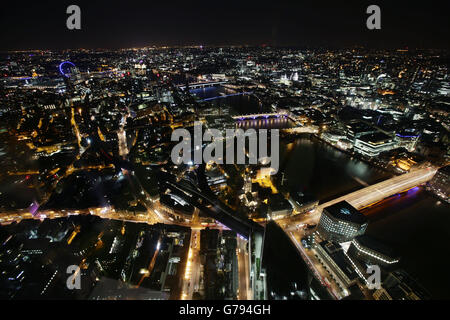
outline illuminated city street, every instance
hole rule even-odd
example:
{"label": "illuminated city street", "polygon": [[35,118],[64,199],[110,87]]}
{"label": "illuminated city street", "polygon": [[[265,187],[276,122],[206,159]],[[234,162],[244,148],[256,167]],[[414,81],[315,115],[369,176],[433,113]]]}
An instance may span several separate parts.
{"label": "illuminated city street", "polygon": [[[81,0],[72,4],[44,2],[4,2],[0,48],[0,287],[0,301],[105,300],[145,300],[151,317],[162,307],[165,319],[200,319],[218,316],[265,319],[269,315],[282,320],[281,309],[302,317],[306,300],[337,300],[340,308],[347,300],[450,300],[450,280],[445,277],[450,229],[450,73],[447,11],[442,4],[362,3],[317,2],[312,5],[297,1],[291,3],[142,2],[131,0],[121,3]],[[318,316],[327,310],[342,314],[341,309],[313,306]]]}
{"label": "illuminated city street", "polygon": [[246,246],[248,242],[238,237],[238,246],[237,253],[238,257],[239,275],[239,299],[244,300],[252,300],[252,295],[250,285],[250,277],[249,262],[249,258]]}

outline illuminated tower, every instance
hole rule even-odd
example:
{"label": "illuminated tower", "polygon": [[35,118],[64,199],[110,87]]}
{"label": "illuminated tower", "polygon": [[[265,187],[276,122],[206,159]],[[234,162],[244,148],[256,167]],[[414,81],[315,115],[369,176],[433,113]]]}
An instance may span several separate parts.
{"label": "illuminated tower", "polygon": [[324,208],[318,226],[317,231],[321,237],[327,240],[339,242],[344,242],[349,241],[358,236],[364,234],[368,224],[367,218],[361,213],[347,202],[345,200]]}

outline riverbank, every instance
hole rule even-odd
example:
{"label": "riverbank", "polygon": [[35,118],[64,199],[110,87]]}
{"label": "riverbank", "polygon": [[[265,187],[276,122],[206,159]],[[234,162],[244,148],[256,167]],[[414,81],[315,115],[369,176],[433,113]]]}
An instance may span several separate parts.
{"label": "riverbank", "polygon": [[327,144],[339,151],[347,154],[358,159],[359,160],[365,162],[370,165],[382,170],[388,173],[396,175],[399,175],[404,174],[394,170],[391,170],[380,164],[357,153],[353,151],[350,151],[346,149],[342,149],[315,134],[312,136],[318,140]]}

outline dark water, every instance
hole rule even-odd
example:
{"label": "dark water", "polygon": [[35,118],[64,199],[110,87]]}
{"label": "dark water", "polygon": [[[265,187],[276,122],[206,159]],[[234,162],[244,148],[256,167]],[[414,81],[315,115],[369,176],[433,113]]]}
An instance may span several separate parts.
{"label": "dark water", "polygon": [[324,143],[312,138],[306,137],[298,139],[291,143],[280,141],[280,168],[279,172],[284,172],[289,186],[293,191],[299,191],[311,193],[317,197],[321,203],[359,189],[365,187],[365,184],[372,184],[389,178],[391,175],[379,169],[372,167],[366,163],[351,157]]}
{"label": "dark water", "polygon": [[[214,106],[231,106],[233,113],[237,115],[263,112],[263,111],[268,109],[264,108],[257,98],[251,95],[241,95],[237,96],[233,96],[224,98],[219,98],[214,100],[210,100],[209,103]],[[226,88],[219,86],[221,87],[212,87],[196,89],[190,90],[191,93],[203,99],[208,98],[217,97],[223,94],[231,94],[236,92]]]}
{"label": "dark water", "polygon": [[239,120],[237,123],[237,127],[244,129],[252,128],[259,129],[279,129],[290,128],[294,126],[294,122],[286,117],[281,117],[277,118],[263,118],[243,120]]}
{"label": "dark water", "polygon": [[[417,187],[403,194],[392,197],[362,211],[370,220],[366,233],[380,240],[395,249],[401,258],[400,267],[404,269],[437,299],[449,299],[450,279],[447,275],[447,268],[450,258],[450,206],[437,200],[422,187]],[[306,138],[301,138],[290,144],[281,143],[280,158],[280,171],[284,171],[290,187],[295,190],[306,191],[315,194],[321,203],[364,187],[361,182],[372,184],[390,177],[391,175],[353,158],[317,140]]]}
{"label": "dark water", "polygon": [[450,277],[447,269],[450,261],[450,206],[431,196],[422,186],[411,190],[404,194],[387,199],[377,206],[363,210],[364,214],[368,217],[370,222],[366,233],[381,240],[396,250],[401,257],[401,266],[414,278],[430,292],[433,298],[440,299],[449,299]]}
{"label": "dark water", "polygon": [[[392,197],[378,204],[362,211],[370,220],[366,233],[380,240],[395,249],[401,258],[400,267],[404,269],[437,299],[449,299],[450,279],[447,275],[447,268],[450,258],[450,206],[437,200],[422,187],[417,187],[403,194]],[[310,192],[315,195],[321,203],[364,187],[361,182],[372,184],[390,177],[391,175],[353,158],[319,141],[308,138],[301,138],[290,144],[282,143],[280,159],[280,171],[284,171],[289,185],[292,189]]]}

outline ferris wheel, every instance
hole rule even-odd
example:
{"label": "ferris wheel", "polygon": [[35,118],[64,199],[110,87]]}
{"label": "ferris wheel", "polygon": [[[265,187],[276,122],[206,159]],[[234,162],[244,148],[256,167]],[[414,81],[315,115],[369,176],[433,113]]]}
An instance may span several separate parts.
{"label": "ferris wheel", "polygon": [[68,61],[64,61],[59,64],[59,70],[61,74],[65,77],[69,78],[72,72],[71,73],[71,69],[77,67],[72,62]]}

